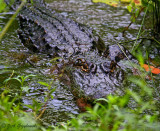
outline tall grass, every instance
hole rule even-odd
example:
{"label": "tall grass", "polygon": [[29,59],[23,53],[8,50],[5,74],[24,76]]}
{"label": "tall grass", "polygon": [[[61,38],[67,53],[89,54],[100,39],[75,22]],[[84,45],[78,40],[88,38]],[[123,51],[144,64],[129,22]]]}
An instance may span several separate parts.
{"label": "tall grass", "polygon": [[[25,5],[26,1],[27,0],[23,0],[21,4],[19,6],[16,11],[8,22],[5,26],[0,34],[0,40],[1,40],[7,31],[10,26],[17,15],[24,5]],[[3,5],[3,2],[2,3]]]}
{"label": "tall grass", "polygon": [[158,32],[160,38],[160,0],[152,0],[153,4],[154,4],[153,11],[153,18],[154,28],[156,35]]}

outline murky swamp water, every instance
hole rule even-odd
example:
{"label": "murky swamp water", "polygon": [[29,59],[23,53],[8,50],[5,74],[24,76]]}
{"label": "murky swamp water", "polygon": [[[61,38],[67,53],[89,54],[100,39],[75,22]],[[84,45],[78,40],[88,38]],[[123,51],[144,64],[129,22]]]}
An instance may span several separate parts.
{"label": "murky swamp water", "polygon": [[[68,17],[78,22],[89,26],[96,30],[97,32],[104,41],[106,45],[116,44],[118,42],[126,41],[135,39],[138,33],[138,29],[140,28],[141,20],[144,13],[140,14],[142,15],[137,20],[135,24],[134,22],[126,32],[126,36],[124,37],[122,36],[122,32],[124,28],[130,23],[130,15],[125,8],[117,8],[113,7],[103,4],[95,4],[90,1],[92,0],[57,0],[51,1],[53,0],[47,0],[49,8],[53,9],[67,17]],[[24,96],[23,101],[26,104],[32,104],[32,98],[42,101],[44,101],[44,92],[47,91],[47,88],[37,83],[41,81],[49,83],[54,80],[49,77],[45,77],[41,72],[45,73],[52,65],[49,58],[44,54],[34,54],[26,49],[20,42],[17,35],[18,26],[18,22],[16,19],[5,35],[1,43],[0,50],[0,71],[6,71],[4,72],[0,72],[0,83],[1,83],[12,74],[13,69],[15,71],[14,75],[22,75],[27,76],[25,75],[33,74],[37,77],[31,77],[27,79],[26,86],[30,86],[29,94]],[[43,120],[48,123],[54,123],[65,121],[69,118],[68,114],[78,114],[79,110],[74,101],[72,95],[65,86],[57,81],[52,84],[53,88],[56,87],[56,91],[52,94],[55,98],[53,100],[49,100],[47,105],[47,109],[44,114]],[[0,15],[0,26],[3,28],[13,12],[9,12],[6,16]],[[23,61],[25,57],[38,59],[36,64],[36,68],[31,65],[26,61]],[[130,51],[134,43],[129,43],[127,44],[122,44]],[[160,88],[160,83],[158,82],[156,86]],[[15,83],[15,88],[17,88],[17,83]],[[159,78],[156,79],[159,81]]]}

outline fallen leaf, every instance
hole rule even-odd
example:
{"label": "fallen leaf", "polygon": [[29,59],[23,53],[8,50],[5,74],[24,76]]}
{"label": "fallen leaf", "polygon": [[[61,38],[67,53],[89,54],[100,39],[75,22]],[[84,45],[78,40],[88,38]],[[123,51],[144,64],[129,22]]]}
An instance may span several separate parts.
{"label": "fallen leaf", "polygon": [[111,6],[115,7],[119,6],[117,4],[112,4]]}
{"label": "fallen leaf", "polygon": [[141,4],[141,1],[139,0],[133,0],[135,4]]}
{"label": "fallen leaf", "polygon": [[150,71],[154,74],[160,74],[160,69],[158,68],[153,67],[155,66],[150,66],[146,64],[142,64],[144,65],[142,66],[146,71]]}

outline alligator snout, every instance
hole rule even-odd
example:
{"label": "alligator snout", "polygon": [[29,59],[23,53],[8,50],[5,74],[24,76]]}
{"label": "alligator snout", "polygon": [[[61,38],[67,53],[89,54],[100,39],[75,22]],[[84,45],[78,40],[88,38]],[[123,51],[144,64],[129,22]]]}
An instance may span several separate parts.
{"label": "alligator snout", "polygon": [[114,45],[110,45],[112,46],[108,46],[105,51],[104,50],[103,56],[110,59],[112,61],[118,62],[123,59],[125,58],[124,52],[125,54],[126,50],[123,46]]}
{"label": "alligator snout", "polygon": [[109,72],[113,73],[116,67],[117,63],[116,62],[112,60],[113,61],[108,61],[101,64],[100,66],[102,70],[106,73],[111,73]]}

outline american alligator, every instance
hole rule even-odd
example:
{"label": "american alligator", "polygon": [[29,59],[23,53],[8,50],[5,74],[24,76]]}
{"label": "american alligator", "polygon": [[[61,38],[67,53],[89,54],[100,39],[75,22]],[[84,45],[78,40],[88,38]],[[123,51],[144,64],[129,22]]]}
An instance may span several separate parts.
{"label": "american alligator", "polygon": [[19,14],[19,19],[20,27],[19,36],[22,42],[26,47],[34,52],[39,52],[48,54],[52,57],[60,57],[65,60],[65,74],[62,78],[65,84],[66,82],[70,88],[72,93],[77,97],[87,97],[87,99],[91,100],[103,97],[106,97],[106,95],[116,93],[116,92],[120,93],[124,89],[119,88],[123,80],[124,75],[123,68],[121,60],[126,58],[124,52],[131,60],[132,56],[123,46],[113,45],[105,47],[104,43],[94,30],[82,24],[76,22],[68,18],[66,18],[62,15],[48,9],[42,4],[38,3],[32,5],[28,3],[23,8]]}

